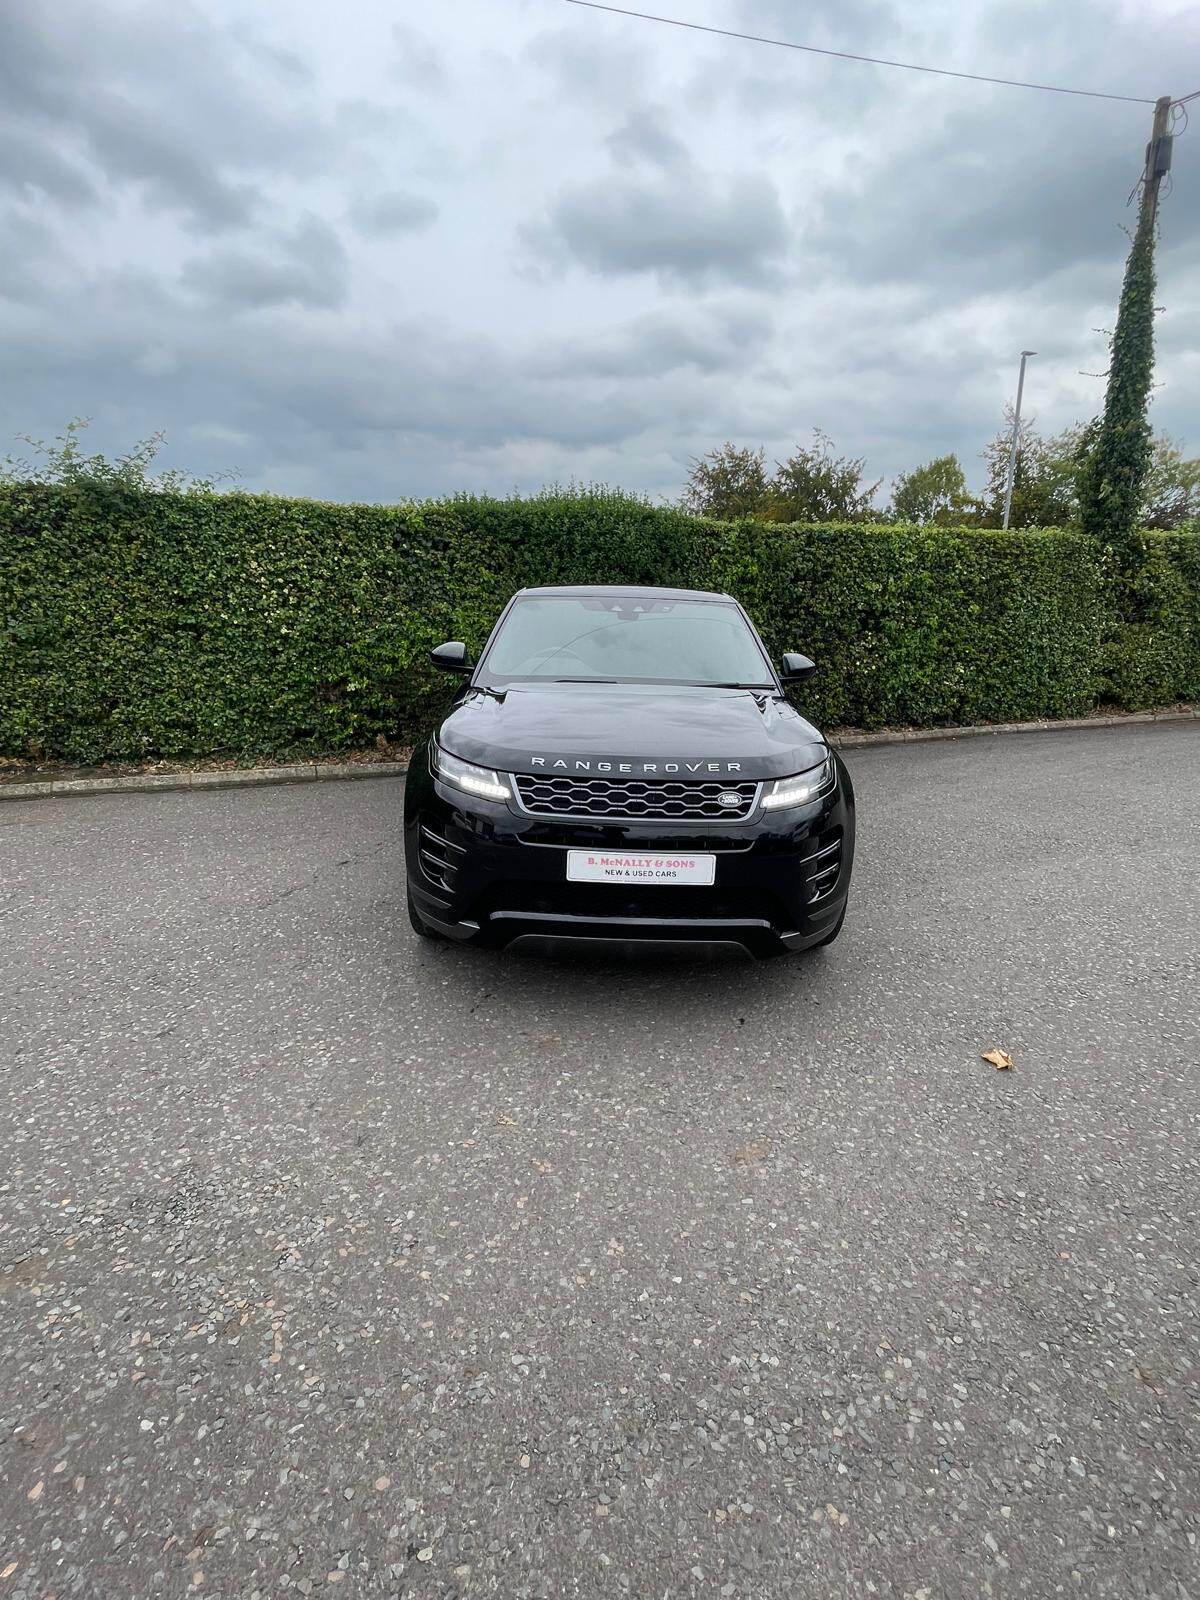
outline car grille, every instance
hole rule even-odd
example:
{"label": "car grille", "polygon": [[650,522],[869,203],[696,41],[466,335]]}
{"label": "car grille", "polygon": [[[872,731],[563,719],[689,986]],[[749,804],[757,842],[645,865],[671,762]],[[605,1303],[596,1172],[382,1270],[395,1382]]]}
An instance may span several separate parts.
{"label": "car grille", "polygon": [[[637,820],[717,820],[729,822],[748,819],[755,806],[759,785],[755,782],[614,780],[599,778],[517,775],[515,780],[519,802],[529,814],[542,816]],[[736,803],[726,804],[721,797],[736,796]]]}

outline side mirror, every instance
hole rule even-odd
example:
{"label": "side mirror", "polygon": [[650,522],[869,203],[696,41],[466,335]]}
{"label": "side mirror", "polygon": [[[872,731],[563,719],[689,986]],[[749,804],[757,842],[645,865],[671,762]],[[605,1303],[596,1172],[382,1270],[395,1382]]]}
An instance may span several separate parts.
{"label": "side mirror", "polygon": [[812,660],[803,654],[789,652],[782,655],[782,679],[785,683],[802,681],[811,677],[818,670]]}
{"label": "side mirror", "polygon": [[467,674],[473,669],[467,658],[466,645],[459,641],[449,641],[430,650],[430,660],[438,668],[458,674]]}

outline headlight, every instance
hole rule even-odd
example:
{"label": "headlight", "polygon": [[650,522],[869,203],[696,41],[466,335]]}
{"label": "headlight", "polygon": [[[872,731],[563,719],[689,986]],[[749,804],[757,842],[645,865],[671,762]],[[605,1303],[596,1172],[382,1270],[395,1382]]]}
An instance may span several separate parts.
{"label": "headlight", "polygon": [[828,755],[821,764],[799,774],[778,779],[771,783],[765,791],[762,800],[763,810],[772,810],[804,805],[831,791],[836,783],[836,771],[832,755]]}
{"label": "headlight", "polygon": [[502,776],[493,770],[480,767],[460,759],[439,748],[435,743],[431,743],[429,749],[431,771],[440,780],[471,795],[494,801],[507,801],[510,797],[510,789]]}

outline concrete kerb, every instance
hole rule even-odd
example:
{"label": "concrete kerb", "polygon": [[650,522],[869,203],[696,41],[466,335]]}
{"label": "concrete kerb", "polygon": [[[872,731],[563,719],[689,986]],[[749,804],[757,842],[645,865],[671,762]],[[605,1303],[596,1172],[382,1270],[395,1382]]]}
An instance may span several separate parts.
{"label": "concrete kerb", "polygon": [[[124,775],[113,777],[0,782],[0,801],[113,793],[136,793],[388,778],[402,777],[409,769],[406,762],[343,762],[210,771]],[[1200,706],[1177,709],[1035,722],[929,728],[830,735],[830,744],[842,750],[890,744],[984,737],[1011,734],[1143,726],[1147,724],[1200,719]]]}
{"label": "concrete kerb", "polygon": [[300,764],[272,767],[150,774],[128,774],[114,777],[16,781],[0,784],[0,801],[78,795],[211,789],[265,785],[296,784],[319,781],[398,777],[407,773],[407,762],[347,763],[333,764]]}
{"label": "concrete kerb", "polygon": [[923,742],[1039,732],[1070,731],[1144,725],[1154,723],[1197,720],[1200,716],[1200,707],[1185,708],[1017,723],[972,725],[831,735],[829,741],[835,748],[846,749],[893,743]]}

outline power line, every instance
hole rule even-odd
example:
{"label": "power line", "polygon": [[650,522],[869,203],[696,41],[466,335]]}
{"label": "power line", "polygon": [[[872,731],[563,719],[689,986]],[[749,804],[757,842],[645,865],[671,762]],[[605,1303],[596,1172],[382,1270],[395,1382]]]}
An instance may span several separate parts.
{"label": "power line", "polygon": [[849,61],[878,65],[970,81],[1083,97],[1145,105],[1156,105],[1155,99],[1080,89],[995,77],[880,58],[764,37],[689,21],[650,14],[602,3],[598,0],[566,0],[567,3],[627,17],[650,21],[685,29]]}

